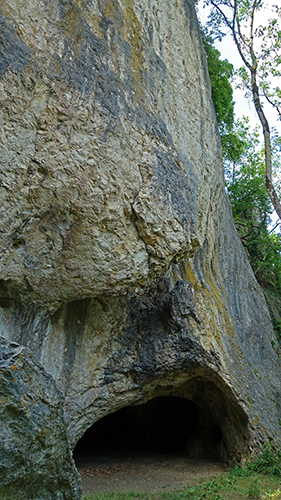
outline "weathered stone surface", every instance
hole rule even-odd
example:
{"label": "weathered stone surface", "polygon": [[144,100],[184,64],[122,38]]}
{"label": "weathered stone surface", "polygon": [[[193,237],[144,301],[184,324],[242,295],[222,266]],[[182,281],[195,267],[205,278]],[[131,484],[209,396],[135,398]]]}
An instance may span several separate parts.
{"label": "weathered stone surface", "polygon": [[17,344],[7,342],[0,336],[0,496],[1,500],[55,500],[77,500],[81,498],[81,486],[70,451],[66,434],[62,408],[63,404],[62,396],[56,387],[52,377],[33,361],[30,351]]}
{"label": "weathered stone surface", "polygon": [[260,449],[264,441],[272,440],[280,444],[281,391],[279,359],[273,347],[274,336],[264,298],[256,282],[234,227],[229,204],[224,191],[220,143],[210,92],[209,80],[192,0],[109,0],[100,2],[79,0],[22,1],[2,0],[3,60],[1,64],[1,125],[2,143],[0,257],[1,288],[0,331],[5,338],[31,348],[37,360],[54,379],[64,398],[64,411],[69,439],[72,447],[90,425],[107,414],[126,406],[140,404],[160,395],[174,395],[189,399],[206,411],[223,432],[217,451],[223,457],[239,457]]}
{"label": "weathered stone surface", "polygon": [[[219,151],[214,114],[210,109],[210,94],[203,86],[206,75],[201,63],[202,55],[199,38],[195,43],[201,50],[189,51],[187,34],[193,21],[190,17],[188,3],[171,2],[168,9],[149,2],[134,5],[130,2],[40,2],[24,2],[4,1],[2,13],[3,61],[1,66],[2,80],[0,93],[2,133],[1,152],[1,257],[2,295],[16,295],[20,301],[38,301],[54,311],[64,301],[99,294],[104,291],[125,290],[147,280],[152,273],[166,266],[177,253],[193,254],[205,237],[208,207],[203,208],[217,190],[220,171],[216,168]],[[210,148],[211,153],[204,157],[202,145]],[[208,112],[209,116],[204,124],[201,117]],[[202,67],[194,73],[193,67]]]}

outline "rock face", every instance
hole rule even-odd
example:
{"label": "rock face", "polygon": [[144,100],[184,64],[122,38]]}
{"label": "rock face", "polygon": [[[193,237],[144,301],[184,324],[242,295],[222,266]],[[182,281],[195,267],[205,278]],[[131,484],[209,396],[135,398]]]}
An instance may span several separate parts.
{"label": "rock face", "polygon": [[0,400],[1,408],[0,431],[0,500],[27,499],[39,498],[43,500],[78,500],[81,496],[81,489],[67,439],[62,409],[63,403],[62,396],[56,387],[52,377],[34,362],[30,352],[17,344],[8,342],[0,337]]}
{"label": "rock face", "polygon": [[207,68],[192,0],[105,0],[101,2],[94,0],[3,0],[1,17],[2,57],[0,68],[1,187],[0,258],[1,335],[30,349],[63,394],[65,419],[69,441],[73,447],[89,426],[106,415],[124,407],[141,404],[158,396],[175,396],[188,399],[200,407],[221,430],[222,438],[216,445],[220,457],[239,457],[260,449],[264,441],[273,440],[280,444],[280,370],[271,323],[263,295],[256,282],[234,227],[229,204],[224,191],[220,142],[211,98]]}

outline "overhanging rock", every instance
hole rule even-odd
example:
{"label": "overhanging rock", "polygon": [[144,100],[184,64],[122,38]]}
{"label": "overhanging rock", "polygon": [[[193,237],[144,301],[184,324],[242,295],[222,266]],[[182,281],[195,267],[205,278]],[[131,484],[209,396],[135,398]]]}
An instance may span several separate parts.
{"label": "overhanging rock", "polygon": [[17,2],[6,0],[2,9],[1,28],[3,58],[0,66],[1,182],[1,252],[0,259],[1,335],[30,349],[63,394],[65,423],[72,447],[93,422],[125,406],[140,404],[155,397],[168,395],[184,397],[207,409],[222,430],[221,456],[239,457],[260,450],[264,441],[280,442],[280,369],[272,327],[263,295],[256,281],[234,227],[230,207],[224,191],[220,141],[210,93],[210,85],[193,0],[118,0],[98,1],[61,0]]}

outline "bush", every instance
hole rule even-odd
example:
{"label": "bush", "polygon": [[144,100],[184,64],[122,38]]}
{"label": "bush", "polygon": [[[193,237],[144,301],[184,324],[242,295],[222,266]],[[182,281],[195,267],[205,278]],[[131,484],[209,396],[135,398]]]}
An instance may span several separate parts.
{"label": "bush", "polygon": [[260,455],[247,461],[243,467],[240,463],[231,470],[231,475],[239,477],[245,477],[250,475],[254,473],[258,473],[267,474],[273,476],[281,476],[281,452],[276,450],[274,447],[269,444],[265,444],[263,451]]}

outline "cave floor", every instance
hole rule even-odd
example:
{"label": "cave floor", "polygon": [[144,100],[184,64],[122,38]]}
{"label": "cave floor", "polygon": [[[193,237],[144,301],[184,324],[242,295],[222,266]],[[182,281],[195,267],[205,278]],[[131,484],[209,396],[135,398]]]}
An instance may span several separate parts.
{"label": "cave floor", "polygon": [[192,459],[183,454],[146,453],[128,452],[115,450],[104,455],[77,457],[76,464],[82,480],[83,494],[95,493],[112,491],[121,492],[133,490],[138,492],[167,491],[176,490],[186,488],[189,484],[193,484],[201,481],[211,481],[213,478],[227,473],[228,468],[223,464],[215,460],[197,459]]}

